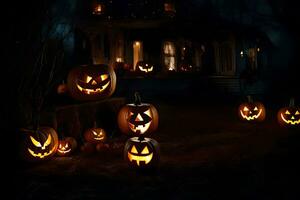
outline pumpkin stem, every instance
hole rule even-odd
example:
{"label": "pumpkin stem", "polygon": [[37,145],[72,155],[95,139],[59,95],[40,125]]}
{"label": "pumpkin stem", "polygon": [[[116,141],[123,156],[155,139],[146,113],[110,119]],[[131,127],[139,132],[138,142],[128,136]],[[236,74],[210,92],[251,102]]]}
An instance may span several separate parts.
{"label": "pumpkin stem", "polygon": [[253,103],[253,99],[251,95],[248,95],[247,98],[249,103]]}
{"label": "pumpkin stem", "polygon": [[141,98],[138,92],[135,92],[134,97],[135,95],[135,103],[134,101],[135,105],[140,105],[141,103]]}
{"label": "pumpkin stem", "polygon": [[97,121],[95,119],[93,123],[93,128],[97,128],[98,126],[97,125]]}
{"label": "pumpkin stem", "polygon": [[143,135],[139,135],[138,138],[138,139],[140,142],[144,140],[144,136]]}
{"label": "pumpkin stem", "polygon": [[290,102],[289,105],[290,107],[294,107],[295,105],[295,99],[294,98],[290,98]]}

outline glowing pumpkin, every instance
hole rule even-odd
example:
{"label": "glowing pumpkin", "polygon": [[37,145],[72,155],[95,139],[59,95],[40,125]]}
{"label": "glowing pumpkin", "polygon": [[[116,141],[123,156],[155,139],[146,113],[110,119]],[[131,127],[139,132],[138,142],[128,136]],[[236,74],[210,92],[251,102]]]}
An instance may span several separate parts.
{"label": "glowing pumpkin", "polygon": [[158,113],[156,109],[153,105],[146,103],[141,103],[141,101],[140,97],[138,93],[135,93],[135,103],[132,104],[128,104],[121,108],[121,109],[118,114],[118,125],[121,131],[122,132],[126,134],[130,134],[138,136],[139,135],[145,135],[150,133],[156,130],[158,126]]}
{"label": "glowing pumpkin", "polygon": [[59,156],[68,156],[76,149],[77,145],[77,143],[75,139],[71,137],[67,137],[61,140],[59,140],[57,151],[56,155],[57,154]]}
{"label": "glowing pumpkin", "polygon": [[85,141],[91,143],[96,143],[105,142],[106,140],[106,133],[104,129],[100,128],[91,128],[87,130],[86,130],[84,134]]}
{"label": "glowing pumpkin", "polygon": [[53,128],[47,127],[40,127],[36,130],[21,129],[22,134],[21,149],[21,155],[23,159],[30,161],[34,161],[45,160],[48,158],[52,157],[56,152],[58,145],[58,137],[56,132]]}
{"label": "glowing pumpkin", "polygon": [[159,145],[157,141],[151,138],[132,137],[134,138],[132,138],[128,139],[124,147],[124,158],[130,166],[138,168],[150,168],[158,165],[159,159]]}
{"label": "glowing pumpkin", "polygon": [[67,83],[69,92],[71,96],[75,99],[83,101],[87,100],[97,100],[105,98],[111,96],[115,90],[116,84],[116,75],[112,67],[102,64],[97,64],[99,65],[82,66],[72,69],[68,75]]}
{"label": "glowing pumpkin", "polygon": [[153,72],[153,65],[150,64],[143,61],[138,61],[140,62],[137,62],[136,66],[136,70],[144,73],[149,73]]}
{"label": "glowing pumpkin", "polygon": [[284,107],[279,110],[277,115],[278,123],[284,126],[295,127],[300,127],[300,107],[295,106],[294,101],[294,99],[291,99],[288,107]]}
{"label": "glowing pumpkin", "polygon": [[239,107],[238,112],[241,120],[246,121],[263,121],[265,118],[266,113],[265,108],[263,104],[259,102],[253,102],[252,98],[249,95],[248,97],[248,102],[242,103]]}

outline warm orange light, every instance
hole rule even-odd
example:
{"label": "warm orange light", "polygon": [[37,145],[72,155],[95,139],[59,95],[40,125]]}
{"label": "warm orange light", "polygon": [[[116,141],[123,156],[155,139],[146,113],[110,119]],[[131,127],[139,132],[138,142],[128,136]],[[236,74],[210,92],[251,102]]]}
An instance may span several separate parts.
{"label": "warm orange light", "polygon": [[122,62],[123,59],[121,57],[117,57],[116,60],[116,62]]}

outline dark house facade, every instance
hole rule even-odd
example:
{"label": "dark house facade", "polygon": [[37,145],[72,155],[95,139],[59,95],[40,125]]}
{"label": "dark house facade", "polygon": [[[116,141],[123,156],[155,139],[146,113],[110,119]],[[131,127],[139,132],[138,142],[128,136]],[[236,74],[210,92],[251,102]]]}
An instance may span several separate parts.
{"label": "dark house facade", "polygon": [[[210,1],[204,1],[199,6],[192,3],[196,1],[128,0],[104,0],[100,1],[80,1],[77,5],[77,11],[74,54],[76,64],[83,64],[92,63],[97,64],[104,63],[113,66],[120,78],[140,76],[149,72],[153,73],[153,77],[169,78],[173,76],[186,76],[186,74],[207,80],[211,80],[216,86],[230,92],[238,92],[245,90],[244,83],[250,83],[247,89],[249,93],[261,92],[260,75],[268,70],[271,44],[266,34],[254,26],[241,23],[231,20],[226,20],[212,8]],[[138,69],[141,63],[150,67],[145,71]]]}

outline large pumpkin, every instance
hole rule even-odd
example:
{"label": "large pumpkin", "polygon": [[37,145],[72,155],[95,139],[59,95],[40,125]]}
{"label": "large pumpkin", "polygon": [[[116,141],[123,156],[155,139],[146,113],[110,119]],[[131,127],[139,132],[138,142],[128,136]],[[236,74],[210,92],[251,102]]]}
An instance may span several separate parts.
{"label": "large pumpkin", "polygon": [[290,102],[289,106],[281,108],[278,112],[277,117],[279,124],[288,127],[300,127],[300,107],[295,106],[294,99],[291,99]]}
{"label": "large pumpkin", "polygon": [[77,141],[72,137],[66,137],[60,140],[59,141],[57,151],[57,155],[60,156],[68,156],[73,153],[77,146]]}
{"label": "large pumpkin", "polygon": [[58,146],[58,137],[56,132],[53,128],[47,127],[39,127],[37,130],[21,129],[22,138],[21,145],[21,152],[20,152],[23,159],[30,161],[34,161],[45,160],[49,158],[55,154]]}
{"label": "large pumpkin", "polygon": [[248,98],[248,102],[246,102],[242,103],[239,107],[238,112],[239,115],[241,120],[246,121],[263,121],[265,118],[266,113],[264,105],[260,102],[253,102],[252,98],[249,95]]}
{"label": "large pumpkin", "polygon": [[115,90],[116,84],[116,76],[113,68],[107,65],[101,64],[96,65],[87,65],[78,67],[73,69],[69,72],[67,82],[69,94],[75,99],[83,101],[96,100],[102,99],[111,96]]}
{"label": "large pumpkin", "polygon": [[127,163],[131,166],[135,168],[151,168],[157,166],[159,161],[159,145],[157,141],[151,138],[138,137],[135,137],[128,139],[124,147],[124,158]]}
{"label": "large pumpkin", "polygon": [[156,130],[158,126],[158,113],[156,109],[153,105],[146,103],[141,103],[141,101],[140,97],[138,93],[135,93],[135,103],[130,104],[126,104],[126,105],[122,107],[118,114],[118,125],[121,131],[122,132],[126,134],[139,136],[140,135],[144,135],[144,136]]}

